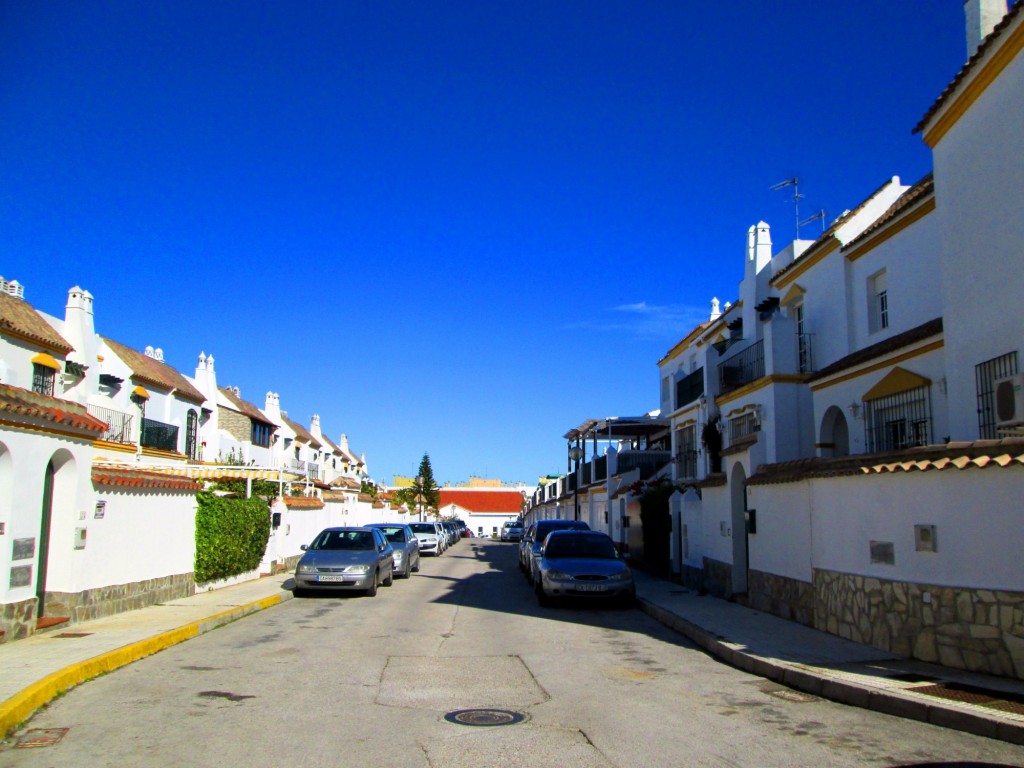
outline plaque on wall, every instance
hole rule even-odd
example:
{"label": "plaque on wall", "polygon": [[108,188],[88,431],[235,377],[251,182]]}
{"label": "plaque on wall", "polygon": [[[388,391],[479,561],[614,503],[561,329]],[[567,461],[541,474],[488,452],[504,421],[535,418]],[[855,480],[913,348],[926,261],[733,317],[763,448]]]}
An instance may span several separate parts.
{"label": "plaque on wall", "polygon": [[32,559],[35,555],[35,538],[22,538],[13,540],[12,560],[17,560]]}
{"label": "plaque on wall", "polygon": [[18,566],[10,568],[9,588],[30,586],[32,581],[32,565],[25,565],[23,566]]}

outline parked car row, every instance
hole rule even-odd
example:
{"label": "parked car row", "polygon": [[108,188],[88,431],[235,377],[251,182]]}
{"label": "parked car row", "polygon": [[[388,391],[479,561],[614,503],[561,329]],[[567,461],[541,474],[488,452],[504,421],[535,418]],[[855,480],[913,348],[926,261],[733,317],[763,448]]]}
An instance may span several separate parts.
{"label": "parked car row", "polygon": [[293,593],[297,598],[317,591],[357,591],[369,596],[375,596],[379,586],[391,586],[395,578],[410,578],[411,574],[419,571],[421,553],[440,555],[463,535],[455,520],[420,523],[378,523],[357,527],[331,527],[320,532],[309,545],[302,545],[303,554],[295,569]]}
{"label": "parked car row", "polygon": [[500,535],[501,541],[521,541],[524,533],[524,528],[521,520],[504,522]]}
{"label": "parked car row", "polygon": [[565,520],[542,520],[530,525],[524,534],[519,549],[519,565],[533,589],[541,606],[549,606],[556,600],[566,598],[598,598],[615,602],[624,606],[631,606],[635,603],[636,593],[632,572],[621,556],[611,538],[603,532],[592,531],[585,522]]}

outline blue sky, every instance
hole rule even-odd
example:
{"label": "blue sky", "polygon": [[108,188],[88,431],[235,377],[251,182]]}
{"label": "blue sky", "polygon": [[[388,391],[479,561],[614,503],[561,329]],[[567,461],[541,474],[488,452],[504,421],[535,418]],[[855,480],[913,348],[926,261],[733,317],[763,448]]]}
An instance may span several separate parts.
{"label": "blue sky", "polygon": [[565,468],[564,432],[588,418],[639,414],[658,407],[658,359],[708,313],[711,298],[736,299],[747,227],[763,219],[771,225],[776,251],[795,236],[792,190],[768,190],[790,176],[801,178],[801,218],[823,209],[831,220],[896,174],[911,184],[930,170],[930,152],[911,130],[966,59],[961,0],[867,0],[852,5],[806,0],[768,2],[403,2],[59,2],[7,0],[0,7],[0,274],[26,285],[26,298],[41,310],[62,316],[68,287],[78,284],[95,295],[97,330],[134,348],[163,347],[167,362],[190,375],[201,350],[216,355],[218,379],[261,407],[269,389],[300,424],[317,412],[332,439],[345,432],[378,481],[413,472],[428,451],[437,480],[459,482],[473,475],[528,482]]}

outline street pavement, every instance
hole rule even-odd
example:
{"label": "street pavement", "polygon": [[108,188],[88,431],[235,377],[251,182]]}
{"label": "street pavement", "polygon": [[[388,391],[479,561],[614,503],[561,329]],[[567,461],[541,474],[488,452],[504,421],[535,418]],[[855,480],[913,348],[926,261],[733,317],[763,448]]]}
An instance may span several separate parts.
{"label": "street pavement", "polygon": [[[1024,745],[1024,681],[991,677],[903,659],[873,647],[848,641],[741,605],[705,595],[642,572],[635,572],[639,598],[639,609],[696,643],[710,654],[731,665],[805,693],[847,704]],[[75,685],[223,625],[291,599],[290,574],[280,574],[98,620],[58,626],[25,639],[0,644],[0,737],[5,737],[37,709]]]}

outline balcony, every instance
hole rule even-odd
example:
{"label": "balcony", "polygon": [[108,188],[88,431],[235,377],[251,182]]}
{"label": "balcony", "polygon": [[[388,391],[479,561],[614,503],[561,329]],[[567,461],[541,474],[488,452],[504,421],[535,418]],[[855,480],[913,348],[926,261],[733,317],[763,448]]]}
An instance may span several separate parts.
{"label": "balcony", "polygon": [[763,340],[760,340],[718,365],[718,395],[723,395],[761,378],[765,375]]}
{"label": "balcony", "polygon": [[140,445],[145,448],[174,452],[178,451],[178,427],[148,418],[142,418]]}
{"label": "balcony", "polygon": [[283,460],[282,467],[285,471],[294,474],[305,476],[307,471],[307,462],[293,458],[287,458]]}
{"label": "balcony", "polygon": [[606,480],[607,478],[608,461],[607,456],[598,456],[593,461],[593,474],[594,482],[600,482]]}
{"label": "balcony", "polygon": [[671,453],[667,451],[632,451],[624,450],[617,455],[615,474],[620,475],[639,468],[640,479],[647,479],[651,477],[659,470],[671,461]]}
{"label": "balcony", "polygon": [[134,427],[135,415],[101,407],[89,405],[88,409],[89,413],[108,424],[107,430],[103,434],[100,439],[107,442],[131,445],[135,444]]}
{"label": "balcony", "polygon": [[705,393],[704,372],[703,366],[675,383],[676,384],[676,391],[675,408],[677,409],[692,402]]}

